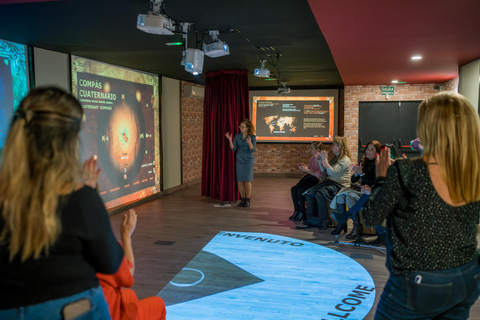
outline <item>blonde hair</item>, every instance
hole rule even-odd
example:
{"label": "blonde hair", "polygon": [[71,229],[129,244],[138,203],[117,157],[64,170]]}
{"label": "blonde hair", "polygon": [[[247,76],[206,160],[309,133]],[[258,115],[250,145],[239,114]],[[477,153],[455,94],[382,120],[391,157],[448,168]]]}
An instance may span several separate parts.
{"label": "blonde hair", "polygon": [[0,241],[8,243],[11,261],[18,253],[23,261],[31,257],[37,259],[43,251],[48,255],[50,246],[54,244],[61,231],[61,225],[57,212],[59,204],[59,196],[71,193],[80,178],[80,166],[77,159],[77,138],[83,113],[81,105],[73,96],[59,89],[50,87],[33,89],[24,99],[17,110],[6,139],[0,171],[0,205],[2,217],[5,223],[0,235]]}
{"label": "blonde hair", "polygon": [[350,151],[348,145],[348,141],[346,137],[337,136],[333,138],[333,143],[339,145],[341,148],[340,153],[338,157],[339,160],[346,156],[350,158]]}
{"label": "blonde hair", "polygon": [[255,129],[253,124],[249,119],[246,119],[242,120],[242,123],[244,123],[248,129],[247,134],[251,136],[253,136],[255,132]]}
{"label": "blonde hair", "polygon": [[417,132],[424,147],[423,156],[426,162],[431,157],[435,158],[440,170],[441,175],[448,187],[451,199],[455,202],[471,202],[480,200],[480,167],[479,163],[480,147],[480,124],[478,115],[466,98],[461,95],[450,92],[444,92],[431,96],[419,105]]}

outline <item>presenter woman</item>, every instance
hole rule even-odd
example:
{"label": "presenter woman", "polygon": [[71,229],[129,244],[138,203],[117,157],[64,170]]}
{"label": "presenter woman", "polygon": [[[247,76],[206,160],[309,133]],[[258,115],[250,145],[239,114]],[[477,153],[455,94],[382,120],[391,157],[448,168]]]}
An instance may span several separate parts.
{"label": "presenter woman", "polygon": [[225,135],[229,142],[232,152],[237,150],[236,159],[236,172],[238,184],[238,188],[242,198],[242,200],[238,206],[241,207],[249,207],[250,205],[252,186],[254,166],[254,155],[256,143],[256,138],[254,134],[254,127],[251,121],[247,119],[244,119],[239,126],[240,130],[240,133],[236,134],[233,139],[231,134],[228,131]]}
{"label": "presenter woman", "polygon": [[114,237],[106,210],[97,192],[94,188],[99,171],[96,167],[96,157],[87,160],[82,171],[77,158],[78,135],[83,115],[82,107],[73,96],[57,88],[38,88],[31,91],[21,103],[16,112],[7,137],[0,168],[0,319],[110,319],[108,307],[96,276],[97,272],[110,274],[116,272],[123,258],[123,250]]}

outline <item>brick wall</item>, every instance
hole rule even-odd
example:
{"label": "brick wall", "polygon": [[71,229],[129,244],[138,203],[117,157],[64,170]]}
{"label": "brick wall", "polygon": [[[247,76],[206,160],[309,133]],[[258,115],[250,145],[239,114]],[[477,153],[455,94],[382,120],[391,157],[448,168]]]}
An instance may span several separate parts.
{"label": "brick wall", "polygon": [[[202,139],[203,121],[203,99],[183,97],[183,85],[199,85],[186,82],[182,82],[181,114],[182,146],[182,184],[201,178]],[[309,152],[309,144],[279,144],[258,143],[256,148],[254,173],[281,173],[286,174],[299,173],[298,162],[307,163],[311,156]],[[358,107],[360,101],[384,101],[386,97],[380,94],[380,86],[349,86],[340,91],[339,108],[338,134],[347,136],[350,142],[350,149],[353,161],[357,161],[358,119]],[[442,84],[414,84],[395,85],[395,95],[390,97],[391,101],[423,100],[430,95],[436,93],[434,86],[444,86],[444,90],[458,92],[458,77]],[[330,149],[330,144],[326,144],[327,149]]]}
{"label": "brick wall", "polygon": [[182,184],[201,178],[201,170],[203,131],[203,120],[204,100],[197,98],[184,98],[184,86],[189,85],[203,87],[199,85],[182,81],[181,92],[181,121],[182,165]]}
{"label": "brick wall", "polygon": [[[350,146],[350,150],[352,154],[352,161],[357,161],[358,145],[358,128],[359,106],[359,101],[386,101],[385,95],[381,95],[380,86],[376,85],[374,86],[349,86],[345,87],[344,101],[344,134],[349,140]],[[433,88],[436,86],[444,86],[445,90],[457,91],[454,86],[458,86],[458,77],[445,83],[415,84],[394,85],[395,89],[394,95],[390,97],[390,101],[403,101],[422,100],[431,95],[438,92]]]}
{"label": "brick wall", "polygon": [[[298,163],[302,163],[307,164],[311,156],[309,149],[311,144],[277,144],[257,143],[256,148],[254,173],[300,173],[298,167]],[[330,149],[330,145],[325,145],[326,149]]]}
{"label": "brick wall", "polygon": [[447,91],[452,91],[458,93],[458,90],[459,78],[457,77],[444,83],[444,90]]}

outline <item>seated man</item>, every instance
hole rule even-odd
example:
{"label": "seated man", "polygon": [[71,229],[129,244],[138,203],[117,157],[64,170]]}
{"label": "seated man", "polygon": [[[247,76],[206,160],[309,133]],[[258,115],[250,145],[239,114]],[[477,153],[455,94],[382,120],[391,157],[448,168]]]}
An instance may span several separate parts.
{"label": "seated man", "polygon": [[110,313],[113,320],[135,320],[152,319],[165,320],[166,311],[164,301],[159,297],[150,297],[145,299],[139,300],[133,290],[124,288],[130,288],[134,282],[133,276],[134,270],[134,259],[131,241],[131,237],[136,225],[137,217],[134,210],[130,209],[128,213],[124,214],[122,223],[120,229],[121,236],[125,255],[119,268],[115,274],[109,275],[97,273],[97,277],[103,290],[107,302],[109,306]]}

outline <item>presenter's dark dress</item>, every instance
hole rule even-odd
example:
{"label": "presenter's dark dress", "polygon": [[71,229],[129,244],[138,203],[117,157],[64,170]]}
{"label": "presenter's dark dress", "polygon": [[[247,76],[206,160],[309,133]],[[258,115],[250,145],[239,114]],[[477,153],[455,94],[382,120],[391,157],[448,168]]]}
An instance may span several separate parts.
{"label": "presenter's dark dress", "polygon": [[253,181],[254,161],[254,155],[256,143],[256,138],[254,135],[250,136],[253,147],[250,151],[246,138],[248,134],[244,140],[242,132],[235,135],[233,143],[234,147],[231,151],[237,151],[236,158],[236,169],[237,181],[246,182]]}

